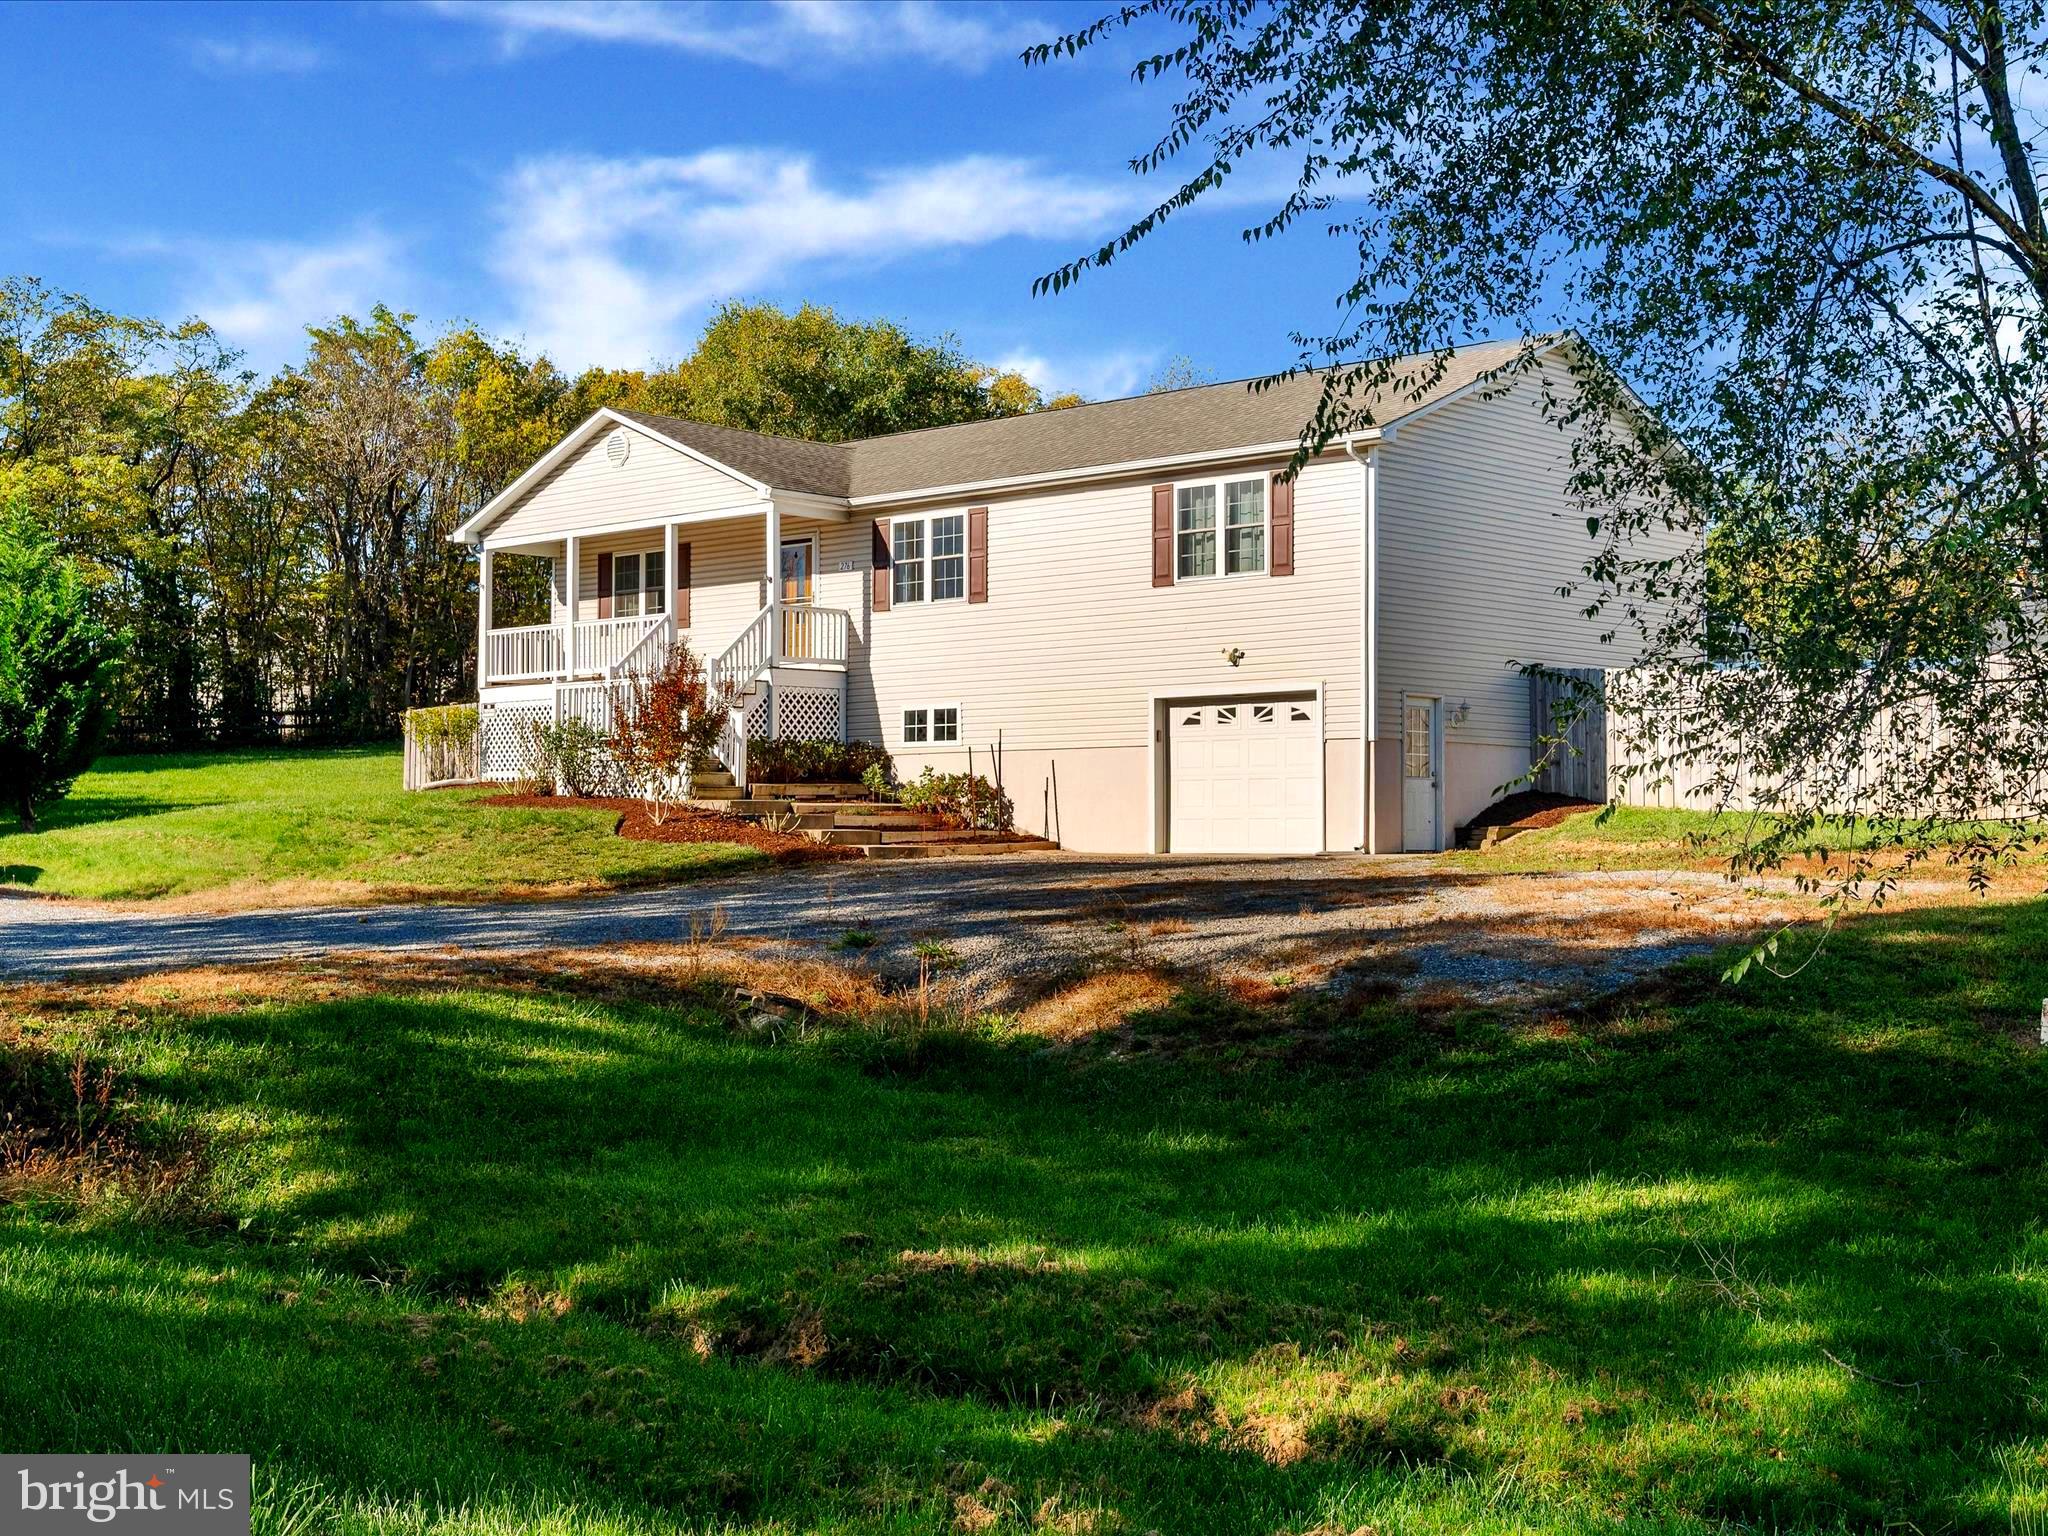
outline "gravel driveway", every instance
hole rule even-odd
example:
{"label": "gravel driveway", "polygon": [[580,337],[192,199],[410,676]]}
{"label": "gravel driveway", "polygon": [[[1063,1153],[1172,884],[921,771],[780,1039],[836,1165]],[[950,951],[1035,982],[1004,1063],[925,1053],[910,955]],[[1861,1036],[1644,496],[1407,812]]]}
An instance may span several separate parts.
{"label": "gravel driveway", "polygon": [[913,944],[940,941],[975,985],[998,997],[1013,985],[1082,965],[1183,966],[1312,982],[1363,969],[1396,977],[1405,987],[1450,986],[1481,996],[1606,989],[1784,915],[1783,897],[1760,901],[1713,875],[1666,872],[1539,875],[1443,871],[1420,859],[1211,860],[1058,856],[799,867],[662,889],[551,901],[173,914],[26,898],[0,899],[0,978],[132,972],[348,951],[468,952],[591,949],[678,941],[720,922],[728,940],[781,941],[816,950],[855,930],[876,936],[868,961],[886,971],[916,968]]}

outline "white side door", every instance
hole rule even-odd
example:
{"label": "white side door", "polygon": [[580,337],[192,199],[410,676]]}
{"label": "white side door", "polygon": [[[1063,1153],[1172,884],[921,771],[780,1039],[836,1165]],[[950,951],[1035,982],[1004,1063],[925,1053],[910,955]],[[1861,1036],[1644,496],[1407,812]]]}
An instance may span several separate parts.
{"label": "white side door", "polygon": [[1405,701],[1402,749],[1403,771],[1403,848],[1408,851],[1436,851],[1440,848],[1437,811],[1439,774],[1438,700],[1410,698]]}
{"label": "white side door", "polygon": [[1168,851],[1212,853],[1313,853],[1322,851],[1321,724],[1315,697],[1249,697],[1168,705]]}

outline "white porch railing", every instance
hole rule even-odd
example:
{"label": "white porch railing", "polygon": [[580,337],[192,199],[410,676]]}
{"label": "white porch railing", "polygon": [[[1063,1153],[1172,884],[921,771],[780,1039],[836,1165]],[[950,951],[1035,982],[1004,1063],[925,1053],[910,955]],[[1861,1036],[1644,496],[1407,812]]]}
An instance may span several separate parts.
{"label": "white porch railing", "polygon": [[782,642],[777,659],[783,661],[845,665],[848,655],[848,643],[851,621],[847,611],[794,603],[782,609]]}
{"label": "white porch railing", "polygon": [[656,615],[579,622],[574,626],[573,671],[578,674],[609,673],[653,631],[666,626],[665,615]]}
{"label": "white porch railing", "polygon": [[707,681],[715,690],[735,694],[751,685],[763,670],[771,664],[771,607],[763,607],[728,646],[707,666]]}
{"label": "white porch railing", "polygon": [[532,678],[550,678],[565,672],[565,627],[551,624],[488,630],[485,669],[486,681]]}
{"label": "white porch railing", "polygon": [[647,667],[659,656],[667,630],[666,615],[657,615],[489,630],[486,637],[485,683],[617,674],[626,668],[630,657],[634,669]]}

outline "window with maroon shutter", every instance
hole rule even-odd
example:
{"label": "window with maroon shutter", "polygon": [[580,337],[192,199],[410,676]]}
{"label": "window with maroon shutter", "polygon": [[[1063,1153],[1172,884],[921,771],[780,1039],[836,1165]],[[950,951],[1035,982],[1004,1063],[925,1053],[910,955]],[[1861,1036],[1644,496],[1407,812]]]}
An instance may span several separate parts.
{"label": "window with maroon shutter", "polygon": [[597,557],[597,615],[600,620],[612,617],[613,577],[613,556],[609,553],[600,553]]}
{"label": "window with maroon shutter", "polygon": [[1270,573],[1274,576],[1291,576],[1294,572],[1294,479],[1282,479],[1277,473],[1271,483],[1270,510]]}
{"label": "window with maroon shutter", "polygon": [[969,508],[967,532],[967,602],[984,604],[987,600],[987,527],[988,509],[984,507]]}
{"label": "window with maroon shutter", "polygon": [[675,623],[678,628],[687,628],[691,623],[691,545],[685,542],[678,545],[677,556],[676,590],[673,610]]}
{"label": "window with maroon shutter", "polygon": [[1174,585],[1175,536],[1174,527],[1174,486],[1169,484],[1152,487],[1152,586],[1159,587]]}
{"label": "window with maroon shutter", "polygon": [[890,607],[891,583],[890,523],[888,519],[877,519],[873,521],[872,544],[872,607],[875,612],[887,611]]}

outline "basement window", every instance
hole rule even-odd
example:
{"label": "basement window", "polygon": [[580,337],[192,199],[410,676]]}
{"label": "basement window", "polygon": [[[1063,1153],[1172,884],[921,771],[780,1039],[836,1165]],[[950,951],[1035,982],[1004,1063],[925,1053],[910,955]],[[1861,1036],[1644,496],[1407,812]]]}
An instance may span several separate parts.
{"label": "basement window", "polygon": [[904,709],[902,716],[902,741],[907,745],[938,744],[957,744],[960,740],[960,706],[955,705]]}

